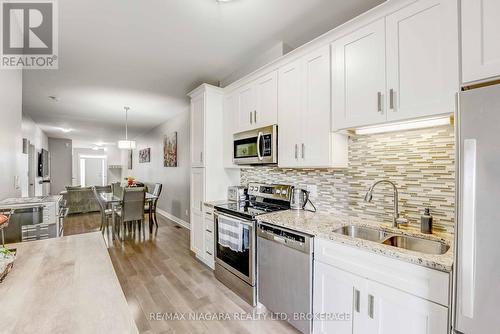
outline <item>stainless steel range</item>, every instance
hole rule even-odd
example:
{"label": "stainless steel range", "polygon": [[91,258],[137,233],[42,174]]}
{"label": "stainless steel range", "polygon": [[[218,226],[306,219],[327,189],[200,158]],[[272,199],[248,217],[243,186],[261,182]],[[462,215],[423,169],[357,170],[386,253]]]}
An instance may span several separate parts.
{"label": "stainless steel range", "polygon": [[241,203],[231,203],[215,206],[215,246],[216,250],[215,267],[215,274],[216,278],[234,291],[251,305],[255,306],[257,301],[256,286],[256,216],[266,213],[290,209],[290,198],[292,186],[286,185],[273,185],[250,183],[248,187],[249,200]]}

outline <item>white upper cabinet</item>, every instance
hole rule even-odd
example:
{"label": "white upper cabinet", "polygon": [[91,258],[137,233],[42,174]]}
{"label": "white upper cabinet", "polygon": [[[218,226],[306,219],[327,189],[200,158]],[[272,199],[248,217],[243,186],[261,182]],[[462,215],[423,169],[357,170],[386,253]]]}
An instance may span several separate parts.
{"label": "white upper cabinet", "polygon": [[237,128],[238,132],[245,131],[257,128],[275,124],[277,123],[277,95],[278,93],[277,70],[260,77],[237,90],[236,94],[238,95],[239,104],[238,108],[238,121]]}
{"label": "white upper cabinet", "polygon": [[278,99],[279,151],[278,163],[280,167],[347,167],[347,137],[339,136],[333,140],[331,131],[330,84],[330,51],[328,46],[325,46],[279,69],[279,90]]}
{"label": "white upper cabinet", "polygon": [[496,0],[461,0],[462,56],[462,77],[464,83],[488,80],[500,76],[500,45],[499,41],[500,31],[500,1]]}
{"label": "white upper cabinet", "polygon": [[254,128],[254,123],[253,119],[256,108],[256,102],[255,100],[256,96],[254,83],[245,86],[238,90],[237,94],[238,96],[238,131],[245,131]]}
{"label": "white upper cabinet", "polygon": [[254,113],[254,123],[256,127],[262,127],[277,124],[278,96],[278,88],[277,71],[274,71],[257,79],[255,83],[256,101],[256,107]]}
{"label": "white upper cabinet", "polygon": [[297,60],[280,68],[279,73],[279,94],[278,124],[279,128],[278,143],[279,150],[278,162],[281,167],[291,167],[299,165],[299,144],[301,141],[301,114],[302,110],[301,106],[302,102],[302,60]]}
{"label": "white upper cabinet", "polygon": [[458,9],[456,0],[420,0],[398,10],[337,40],[332,43],[333,123],[333,130],[353,128],[396,121],[409,120],[427,116],[441,115],[453,113],[455,109],[455,94],[459,88],[458,21]]}
{"label": "white upper cabinet", "polygon": [[384,98],[386,89],[385,58],[385,22],[382,18],[332,43],[332,83],[333,129],[341,129],[383,122],[386,120]]}
{"label": "white upper cabinet", "polygon": [[205,101],[205,94],[201,94],[191,99],[191,163],[192,167],[204,167],[204,145],[205,139],[204,133],[205,125],[204,127]]}
{"label": "white upper cabinet", "polygon": [[459,89],[458,67],[458,13],[456,0],[421,0],[386,17],[387,55],[387,92],[386,96],[387,116],[388,121],[402,120],[440,114],[453,113],[455,109],[455,94]]}
{"label": "white upper cabinet", "polygon": [[238,114],[239,106],[239,100],[237,94],[231,94],[224,97],[223,116],[223,150],[224,168],[235,168],[233,160],[233,135],[236,131],[236,118]]}

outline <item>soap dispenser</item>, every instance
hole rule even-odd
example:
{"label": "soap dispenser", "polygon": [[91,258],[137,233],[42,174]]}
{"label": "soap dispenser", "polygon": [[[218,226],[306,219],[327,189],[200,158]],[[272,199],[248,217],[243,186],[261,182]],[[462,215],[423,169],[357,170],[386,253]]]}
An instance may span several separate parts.
{"label": "soap dispenser", "polygon": [[421,217],[421,232],[425,234],[432,234],[432,230],[433,218],[430,214],[430,210],[429,208],[425,208],[425,212],[424,213]]}

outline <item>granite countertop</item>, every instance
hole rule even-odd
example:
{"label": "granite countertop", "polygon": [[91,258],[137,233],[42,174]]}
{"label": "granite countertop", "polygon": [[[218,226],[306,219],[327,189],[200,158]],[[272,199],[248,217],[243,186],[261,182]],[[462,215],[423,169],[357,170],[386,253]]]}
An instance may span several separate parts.
{"label": "granite countertop", "polygon": [[[322,213],[314,213],[301,210],[297,211],[293,210],[286,210],[257,216],[258,221],[280,226],[315,236],[321,238],[360,248],[379,254],[434,269],[446,272],[451,272],[453,265],[453,236],[445,233],[434,233],[431,235],[423,234],[417,229],[410,227],[403,227],[399,229],[394,228],[387,224],[343,215],[337,215]],[[350,237],[333,232],[336,229],[347,225],[355,225],[380,228],[387,232],[419,237],[432,240],[438,240],[443,242],[450,246],[449,250],[445,254],[439,255],[428,254],[412,251],[362,239]]]}
{"label": "granite countertop", "polygon": [[0,201],[0,205],[7,206],[18,206],[35,204],[55,202],[59,202],[64,197],[61,195],[50,195],[46,196],[28,197],[8,198]]}
{"label": "granite countertop", "polygon": [[12,270],[0,285],[1,310],[0,315],[0,333],[139,333],[115,272],[101,233],[96,232],[78,235],[7,245],[11,248],[17,248],[17,256]]}

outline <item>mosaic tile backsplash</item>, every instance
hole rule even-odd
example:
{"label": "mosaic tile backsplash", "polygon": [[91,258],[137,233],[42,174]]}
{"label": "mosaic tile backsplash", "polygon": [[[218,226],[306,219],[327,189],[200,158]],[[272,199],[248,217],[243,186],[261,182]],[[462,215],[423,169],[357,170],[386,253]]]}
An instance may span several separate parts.
{"label": "mosaic tile backsplash", "polygon": [[281,183],[290,184],[305,188],[309,185],[317,185],[317,196],[311,196],[311,199],[320,212],[341,213],[391,223],[393,212],[393,190],[389,185],[381,184],[376,187],[373,194],[373,201],[369,203],[364,202],[364,195],[373,182],[382,179],[389,179],[397,184],[399,192],[399,203],[400,213],[408,218],[412,226],[419,227],[424,208],[429,207],[434,218],[434,230],[443,232],[454,233],[455,181],[455,143],[453,125],[425,129],[360,136],[353,135],[349,139],[349,168],[344,170],[328,169],[283,169],[275,167],[260,167],[241,170],[241,184],[252,182]]}

